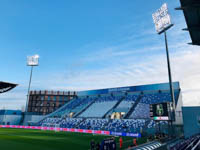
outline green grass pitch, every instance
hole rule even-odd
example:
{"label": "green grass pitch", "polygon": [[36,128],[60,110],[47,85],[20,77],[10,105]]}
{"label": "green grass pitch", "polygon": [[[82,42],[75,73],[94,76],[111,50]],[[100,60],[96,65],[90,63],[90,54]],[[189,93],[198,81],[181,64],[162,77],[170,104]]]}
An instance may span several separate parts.
{"label": "green grass pitch", "polygon": [[[104,138],[108,138],[108,136],[96,135],[81,133],[59,132],[51,131],[33,130],[27,129],[12,129],[0,128],[0,149],[3,150],[86,150],[90,149],[90,142],[93,138],[96,142],[101,142]],[[123,149],[127,148],[132,142],[133,138],[129,137],[123,137],[124,142],[123,147]],[[142,138],[138,139],[138,143],[144,143],[146,139]],[[116,141],[119,150],[119,137],[116,137]]]}

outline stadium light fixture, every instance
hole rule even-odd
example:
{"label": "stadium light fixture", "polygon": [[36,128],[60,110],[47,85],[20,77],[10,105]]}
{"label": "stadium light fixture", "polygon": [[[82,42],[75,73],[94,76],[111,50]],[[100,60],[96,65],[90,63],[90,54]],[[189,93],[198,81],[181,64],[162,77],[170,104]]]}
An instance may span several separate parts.
{"label": "stadium light fixture", "polygon": [[37,55],[31,56],[27,56],[27,66],[38,66],[39,64],[39,55],[35,54]]}
{"label": "stadium light fixture", "polygon": [[29,98],[30,89],[32,77],[33,69],[34,66],[38,66],[39,64],[39,55],[38,54],[31,56],[27,56],[27,66],[31,66],[31,70],[29,82],[28,89],[27,97],[26,106],[26,112],[28,112],[28,108]]}
{"label": "stadium light fixture", "polygon": [[[171,112],[175,113],[175,103],[174,92],[173,88],[172,79],[170,63],[168,48],[167,35],[167,33],[166,33],[168,29],[170,29],[173,25],[171,21],[170,15],[169,14],[168,7],[166,3],[164,3],[161,7],[160,9],[159,9],[154,13],[152,15],[155,26],[155,28],[158,34],[160,34],[164,33],[165,40],[166,52],[167,59],[168,71],[169,81],[170,91],[172,102],[173,111]],[[176,118],[174,117],[173,117],[174,119]]]}
{"label": "stadium light fixture", "polygon": [[158,34],[160,34],[167,31],[167,30],[173,26],[173,24],[172,24],[168,9],[167,5],[165,2],[161,7],[160,9],[159,9],[154,13],[152,15],[155,26],[155,28]]}

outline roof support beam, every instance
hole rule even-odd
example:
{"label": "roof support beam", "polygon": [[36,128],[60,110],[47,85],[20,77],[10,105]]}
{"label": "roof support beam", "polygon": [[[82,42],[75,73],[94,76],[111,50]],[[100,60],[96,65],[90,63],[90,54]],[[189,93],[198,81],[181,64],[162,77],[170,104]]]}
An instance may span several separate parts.
{"label": "roof support beam", "polygon": [[184,31],[200,31],[200,24],[199,26],[192,27],[181,29]]}
{"label": "roof support beam", "polygon": [[193,5],[188,5],[175,8],[175,10],[181,10],[192,9],[196,9],[194,8],[199,9],[200,8],[200,4],[191,4]]}

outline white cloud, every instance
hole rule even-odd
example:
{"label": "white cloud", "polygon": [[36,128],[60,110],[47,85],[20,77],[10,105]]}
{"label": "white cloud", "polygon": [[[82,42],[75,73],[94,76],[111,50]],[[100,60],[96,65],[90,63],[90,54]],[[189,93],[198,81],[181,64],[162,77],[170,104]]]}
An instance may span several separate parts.
{"label": "white cloud", "polygon": [[12,109],[17,110],[17,109],[21,110],[22,106],[25,106],[26,102],[26,94],[28,94],[24,91],[26,91],[25,89],[21,90],[20,87],[16,87],[18,88],[14,89],[11,91],[4,93],[3,92],[0,96],[0,109]]}
{"label": "white cloud", "polygon": [[[166,59],[165,55],[159,55],[146,57],[149,58],[142,61],[144,62],[138,62],[130,61],[130,59],[126,61],[121,65],[113,66],[109,66],[109,63],[105,68],[98,70],[87,70],[83,71],[78,74],[69,75],[66,79],[64,75],[58,79],[53,83],[58,83],[48,87],[52,89],[56,89],[63,90],[61,89],[76,90],[83,90],[104,88],[124,86],[128,86],[146,84],[165,82],[168,82],[168,77]],[[197,83],[200,83],[200,54],[199,47],[191,46],[183,44],[180,47],[180,44],[176,47],[182,51],[177,51],[171,55],[171,65],[172,69],[173,81],[180,81],[181,87],[183,94],[183,99],[184,105],[199,105],[200,97],[200,85]]]}
{"label": "white cloud", "polygon": [[[101,60],[105,66],[100,69],[95,68],[91,69],[86,68],[80,72],[78,66],[75,70],[63,72],[52,74],[47,78],[46,77],[40,80],[34,81],[33,80],[32,89],[46,90],[44,89],[53,90],[84,90],[106,88],[113,87],[128,86],[148,84],[164,82],[168,82],[168,78],[166,58],[165,53],[162,46],[152,46],[149,51],[159,52],[152,55],[147,55],[143,56],[146,48],[141,49],[141,51],[136,51],[127,50],[127,51],[119,50],[114,49],[110,48],[111,55],[103,51],[107,51],[103,49],[97,53],[102,54],[102,58],[99,58],[99,55],[93,55],[93,58],[88,62],[93,64],[97,61]],[[197,83],[200,83],[200,51],[199,47],[187,45],[183,42],[177,42],[177,44],[173,44],[170,48],[170,53],[173,81],[180,81],[181,87],[183,94],[183,101],[184,105],[199,105],[200,95],[200,85]],[[1,106],[7,105],[5,106],[12,108],[19,108],[23,105],[25,105],[26,97],[26,88],[21,89],[21,91],[15,90],[4,95],[1,95],[1,99],[16,99],[12,101],[8,101],[8,103],[3,105],[2,101],[0,102]],[[116,63],[109,64],[108,62],[114,58]],[[146,50],[146,53],[150,52]],[[104,53],[106,57],[104,59]],[[161,53],[158,51],[163,51]]]}
{"label": "white cloud", "polygon": [[[70,74],[67,76],[63,73],[52,76],[49,76],[49,78],[42,81],[38,81],[33,84],[32,89],[38,89],[61,90],[84,90],[105,88],[114,87],[127,86],[147,84],[157,83],[164,82],[168,82],[168,78],[167,69],[166,59],[165,55],[160,55],[158,56],[150,56],[142,62],[135,62],[130,60],[126,60],[123,64],[115,66],[108,66],[102,69],[98,70],[85,70],[76,74]],[[198,47],[183,45],[182,44],[181,51],[171,54],[171,62],[173,81],[180,81],[181,87],[183,94],[183,101],[184,105],[199,105],[200,97],[200,85],[197,83],[200,83],[200,52]],[[25,88],[22,90],[14,90],[10,92],[1,95],[1,99],[0,103],[2,107],[7,106],[5,107],[16,109],[20,109],[21,105],[25,105],[26,97],[26,90]],[[5,99],[6,103],[2,101]]]}

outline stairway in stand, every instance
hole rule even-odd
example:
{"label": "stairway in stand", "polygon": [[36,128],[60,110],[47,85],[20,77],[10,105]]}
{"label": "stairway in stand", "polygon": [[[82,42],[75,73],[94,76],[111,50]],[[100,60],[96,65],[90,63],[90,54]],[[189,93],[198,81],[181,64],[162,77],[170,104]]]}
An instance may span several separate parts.
{"label": "stairway in stand", "polygon": [[130,116],[134,111],[141,99],[142,99],[143,95],[142,94],[140,95],[139,96],[135,102],[131,107],[130,109],[124,117],[124,119],[128,119]]}
{"label": "stairway in stand", "polygon": [[110,112],[116,108],[118,107],[116,106],[120,106],[119,105],[125,98],[126,97],[121,97],[123,98],[119,99],[119,101],[109,110],[104,114],[102,118],[106,118],[106,117]]}

